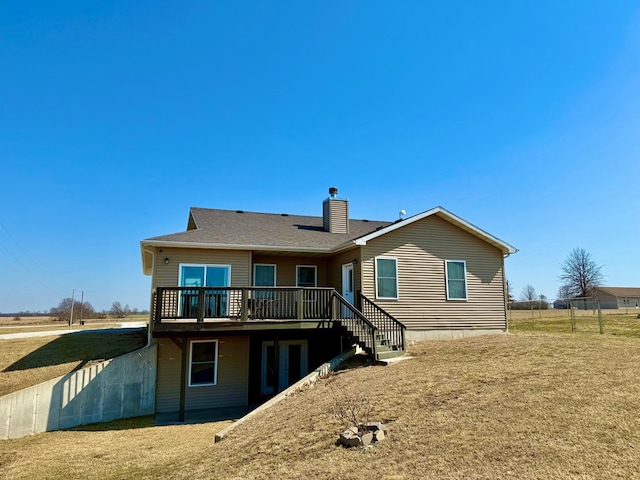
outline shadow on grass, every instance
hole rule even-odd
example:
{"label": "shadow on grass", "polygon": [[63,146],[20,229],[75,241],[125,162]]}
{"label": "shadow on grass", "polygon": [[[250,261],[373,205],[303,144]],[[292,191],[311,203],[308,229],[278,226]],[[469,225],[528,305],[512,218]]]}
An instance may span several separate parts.
{"label": "shadow on grass", "polygon": [[156,426],[153,415],[146,416],[117,420],[109,422],[85,425],[67,429],[67,431],[85,431],[89,432],[102,431],[115,431],[148,428]]}
{"label": "shadow on grass", "polygon": [[386,366],[386,363],[374,360],[365,354],[358,354],[351,357],[345,361],[335,368],[334,373],[339,373],[340,371],[349,370],[366,367],[373,366]]}
{"label": "shadow on grass", "polygon": [[101,361],[119,356],[145,346],[147,338],[145,328],[137,329],[119,329],[115,328],[97,331],[77,332],[61,336],[25,356],[6,368],[4,372],[32,369],[75,362],[81,362],[75,367],[74,371],[84,367],[88,363],[94,361]]}

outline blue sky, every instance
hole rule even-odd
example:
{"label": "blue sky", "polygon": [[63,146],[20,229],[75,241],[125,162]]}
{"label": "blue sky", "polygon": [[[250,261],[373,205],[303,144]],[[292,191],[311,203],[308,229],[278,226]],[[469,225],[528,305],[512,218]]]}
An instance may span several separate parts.
{"label": "blue sky", "polygon": [[351,217],[394,221],[402,208],[410,215],[440,205],[520,249],[506,261],[507,275],[517,296],[526,283],[551,298],[558,290],[559,265],[574,247],[586,248],[603,268],[607,285],[640,286],[638,271],[640,148],[640,6],[633,1],[581,2],[336,1],[332,2],[199,1],[187,2],[2,2],[0,17],[0,312],[49,309],[76,289],[100,311],[116,300],[141,309],[149,307],[150,279],[142,275],[139,240],[185,229],[189,206],[319,215],[329,186],[337,186],[350,203]]}

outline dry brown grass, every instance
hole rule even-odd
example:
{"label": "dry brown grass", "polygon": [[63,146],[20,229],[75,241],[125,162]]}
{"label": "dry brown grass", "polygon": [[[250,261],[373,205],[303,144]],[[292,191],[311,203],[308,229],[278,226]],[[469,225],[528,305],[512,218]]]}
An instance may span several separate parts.
{"label": "dry brown grass", "polygon": [[[171,427],[113,432],[54,432],[20,440],[0,442],[0,469],[9,478],[164,478],[259,479],[282,478],[353,479],[373,477],[386,479],[413,479],[430,478],[461,479],[544,478],[565,479],[640,478],[640,383],[639,379],[640,347],[639,339],[592,335],[546,335],[529,334],[475,338],[456,341],[422,342],[410,347],[414,359],[387,366],[375,366],[343,371],[305,391],[278,404],[235,429],[221,444],[211,444],[218,426]],[[340,427],[330,414],[331,387],[368,392],[375,403],[375,417],[388,423],[390,436],[368,452],[334,446]]]}
{"label": "dry brown grass", "polygon": [[161,427],[154,427],[152,417],[143,417],[135,419],[124,420],[67,431],[51,432],[15,440],[0,441],[0,479],[84,479],[109,480],[134,478],[145,479],[157,478],[173,470],[185,460],[196,462],[211,448],[212,435],[230,424],[229,422]]}
{"label": "dry brown grass", "polygon": [[54,321],[54,319],[48,316],[16,317],[20,320],[16,320],[14,316],[0,316],[0,326],[8,325],[12,326],[19,325],[27,325],[50,324],[54,323],[59,324],[62,322]]}
{"label": "dry brown grass", "polygon": [[[55,318],[47,316],[17,317],[20,319],[15,321],[15,316],[0,316],[0,333],[8,333],[2,328],[14,327],[18,327],[21,332],[23,327],[44,326],[67,328],[68,324],[55,319]],[[94,318],[82,319],[86,325],[92,324],[111,323],[118,323],[130,321],[149,321],[149,314],[137,314],[128,316],[126,319],[118,319],[109,315],[105,318]],[[79,319],[74,319],[74,328],[79,327]]]}
{"label": "dry brown grass", "polygon": [[146,344],[146,332],[139,330],[107,330],[97,332],[82,332],[65,335],[5,340],[0,340],[0,396],[61,376],[73,371],[140,348]]}

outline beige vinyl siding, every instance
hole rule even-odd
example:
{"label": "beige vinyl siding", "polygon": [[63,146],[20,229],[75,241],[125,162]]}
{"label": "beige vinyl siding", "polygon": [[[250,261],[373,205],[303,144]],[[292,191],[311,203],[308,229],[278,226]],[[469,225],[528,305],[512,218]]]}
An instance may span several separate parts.
{"label": "beige vinyl siding", "polygon": [[619,309],[623,304],[624,298],[620,298],[605,292],[597,291],[596,296],[600,301],[601,305],[606,305],[608,309],[612,306],[617,306]]}
{"label": "beige vinyl siding", "polygon": [[349,233],[348,210],[348,201],[341,199],[328,199],[323,202],[323,229],[332,233]]}
{"label": "beige vinyl siding", "polygon": [[[231,286],[248,286],[250,277],[251,251],[193,249],[163,248],[156,250],[152,288],[159,286],[178,286],[179,264],[188,264],[231,265]],[[164,263],[164,258],[169,258],[169,264]]]}
{"label": "beige vinyl siding", "polygon": [[[186,387],[185,406],[186,410],[240,406],[248,405],[249,341],[249,337],[244,336],[234,337],[223,337],[204,338],[198,337],[198,340],[213,339],[218,339],[218,351],[217,384],[209,386]],[[158,352],[156,396],[156,413],[178,411],[180,398],[181,350],[170,338],[159,338],[158,343]],[[185,368],[188,375],[188,363]]]}
{"label": "beige vinyl siding", "polygon": [[[490,329],[495,328],[506,329],[506,323],[503,281],[503,257],[501,251],[467,232],[436,216],[431,216],[369,241],[362,249],[362,293],[401,321],[410,329],[443,328],[447,329],[470,328]],[[375,284],[375,256],[397,257],[398,277],[398,300],[388,300],[376,299]],[[466,260],[467,300],[446,300],[445,260]]]}
{"label": "beige vinyl siding", "polygon": [[335,288],[338,293],[342,294],[342,267],[344,264],[351,263],[356,260],[353,264],[354,270],[354,293],[358,292],[361,288],[360,275],[360,248],[356,248],[338,254],[327,260],[327,286]]}
{"label": "beige vinyl siding", "polygon": [[276,264],[276,286],[283,287],[287,287],[296,286],[296,266],[301,265],[309,266],[313,265],[317,267],[317,286],[326,286],[326,260],[321,257],[308,257],[278,256],[253,255],[253,264]]}

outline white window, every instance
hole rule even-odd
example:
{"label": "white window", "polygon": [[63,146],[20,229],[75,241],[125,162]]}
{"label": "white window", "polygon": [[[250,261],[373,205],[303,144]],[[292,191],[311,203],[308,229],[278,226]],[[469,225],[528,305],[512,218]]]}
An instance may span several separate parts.
{"label": "white window", "polygon": [[189,386],[209,386],[217,384],[217,370],[218,344],[218,340],[193,340],[190,344],[189,379]]}
{"label": "white window", "polygon": [[189,264],[180,264],[180,271],[179,285],[183,287],[221,286],[226,288],[230,283],[231,266],[227,265],[211,265]]}
{"label": "white window", "polygon": [[398,285],[397,262],[397,258],[387,257],[375,257],[375,264],[376,299],[398,299]]}
{"label": "white window", "polygon": [[301,265],[296,266],[296,286],[305,287],[317,287],[317,268],[315,265],[307,266]]}
{"label": "white window", "polygon": [[463,260],[445,260],[446,287],[447,299],[450,300],[467,300],[466,268],[466,262]]}
{"label": "white window", "polygon": [[254,286],[263,287],[276,287],[276,264],[254,264]]}

